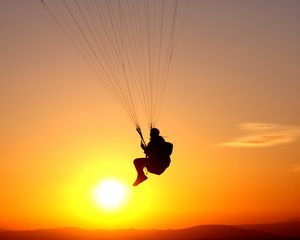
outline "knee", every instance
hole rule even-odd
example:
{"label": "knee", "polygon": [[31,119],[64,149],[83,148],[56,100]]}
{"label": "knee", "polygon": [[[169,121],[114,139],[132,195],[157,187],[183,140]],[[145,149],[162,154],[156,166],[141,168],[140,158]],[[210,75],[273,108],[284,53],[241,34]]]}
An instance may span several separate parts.
{"label": "knee", "polygon": [[142,163],[143,161],[143,159],[141,158],[136,158],[138,159],[134,159],[133,163],[135,164],[133,165],[138,165]]}
{"label": "knee", "polygon": [[133,163],[136,165],[137,164],[140,162],[139,158],[135,159],[134,159]]}

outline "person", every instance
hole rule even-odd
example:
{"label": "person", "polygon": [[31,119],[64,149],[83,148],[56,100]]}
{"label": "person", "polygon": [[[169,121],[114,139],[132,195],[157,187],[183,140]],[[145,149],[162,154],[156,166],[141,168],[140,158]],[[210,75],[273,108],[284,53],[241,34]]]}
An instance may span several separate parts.
{"label": "person", "polygon": [[144,172],[144,168],[146,168],[148,172],[159,175],[163,173],[170,163],[170,157],[172,150],[165,150],[167,144],[171,145],[171,149],[174,146],[170,143],[166,143],[164,138],[158,134],[161,132],[156,128],[151,128],[150,133],[150,142],[146,145],[141,142],[141,147],[146,155],[146,158],[138,158],[133,161],[135,167],[137,172],[137,176],[136,180],[133,184],[133,186],[137,186],[148,178]]}

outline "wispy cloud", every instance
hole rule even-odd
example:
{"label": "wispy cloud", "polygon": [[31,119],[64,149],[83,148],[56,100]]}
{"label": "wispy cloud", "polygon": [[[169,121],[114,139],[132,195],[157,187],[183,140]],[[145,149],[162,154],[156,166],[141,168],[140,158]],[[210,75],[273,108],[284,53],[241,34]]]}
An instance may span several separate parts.
{"label": "wispy cloud", "polygon": [[293,172],[300,172],[300,165],[298,166],[293,167],[290,171]]}
{"label": "wispy cloud", "polygon": [[248,122],[250,123],[243,123],[238,126],[245,133],[241,136],[233,140],[219,144],[222,146],[235,147],[269,147],[281,144],[293,142],[297,140],[300,136],[300,126],[286,125],[270,123],[254,123]]}

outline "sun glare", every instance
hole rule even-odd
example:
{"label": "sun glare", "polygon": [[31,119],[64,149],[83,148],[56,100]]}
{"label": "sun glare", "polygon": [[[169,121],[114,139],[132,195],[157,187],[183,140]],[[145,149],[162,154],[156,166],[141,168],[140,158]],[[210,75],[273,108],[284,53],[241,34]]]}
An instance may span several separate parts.
{"label": "sun glare", "polygon": [[94,193],[95,199],[98,205],[100,205],[103,209],[108,210],[115,210],[121,207],[125,200],[126,194],[126,189],[125,185],[118,181],[113,179],[106,179],[108,180],[103,180],[96,188]]}

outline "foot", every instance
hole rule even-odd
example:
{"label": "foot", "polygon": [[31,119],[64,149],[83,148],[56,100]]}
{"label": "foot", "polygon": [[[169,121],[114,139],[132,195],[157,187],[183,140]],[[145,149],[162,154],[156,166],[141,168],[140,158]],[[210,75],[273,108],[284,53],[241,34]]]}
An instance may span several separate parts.
{"label": "foot", "polygon": [[140,175],[142,176],[138,176],[136,180],[133,184],[133,186],[137,186],[138,185],[144,181],[148,178],[146,175]]}

